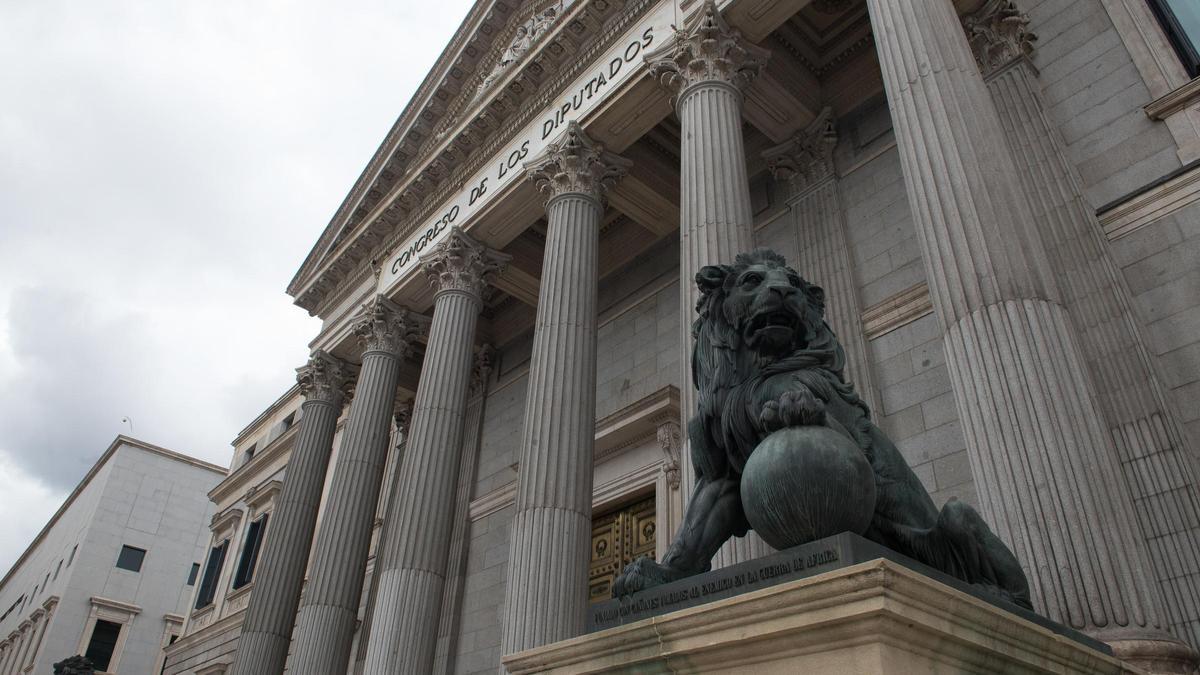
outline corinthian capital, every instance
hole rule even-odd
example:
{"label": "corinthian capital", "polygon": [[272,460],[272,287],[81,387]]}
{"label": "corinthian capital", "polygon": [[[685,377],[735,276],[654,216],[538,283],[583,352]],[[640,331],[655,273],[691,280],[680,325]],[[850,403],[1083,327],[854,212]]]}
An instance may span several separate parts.
{"label": "corinthian capital", "polygon": [[661,83],[677,97],[692,85],[709,82],[722,82],[741,90],[753,80],[770,56],[769,51],[748,42],[725,21],[713,0],[706,0],[704,5],[683,30],[676,30],[672,41],[645,56],[648,67]]}
{"label": "corinthian capital", "polygon": [[608,188],[627,172],[631,162],[605,150],[603,145],[590,139],[578,123],[570,121],[565,132],[554,141],[539,155],[524,165],[528,179],[534,182],[538,189],[550,198],[569,193],[582,194],[601,202]]}
{"label": "corinthian capital", "polygon": [[398,357],[406,356],[410,351],[412,342],[422,333],[426,325],[425,318],[400,306],[380,295],[365,302],[360,312],[352,322],[352,329],[364,351],[382,351]]}
{"label": "corinthian capital", "polygon": [[444,239],[433,247],[429,253],[421,258],[423,270],[436,292],[453,291],[465,292],[482,299],[485,295],[490,279],[507,265],[511,256],[492,250],[465,234],[461,229],[454,227]]}
{"label": "corinthian capital", "polygon": [[326,402],[338,407],[347,397],[356,372],[355,367],[319,349],[312,353],[307,364],[297,369],[297,381],[306,400]]}
{"label": "corinthian capital", "polygon": [[794,193],[799,193],[834,175],[833,152],[838,140],[831,109],[826,107],[806,129],[796,133],[791,140],[763,152],[763,157],[776,180],[787,180],[791,185]]}
{"label": "corinthian capital", "polygon": [[1015,60],[1028,57],[1032,53],[1037,36],[1026,29],[1030,21],[1027,15],[1017,8],[1013,0],[988,0],[980,9],[964,18],[963,23],[970,44],[982,74],[986,77]]}

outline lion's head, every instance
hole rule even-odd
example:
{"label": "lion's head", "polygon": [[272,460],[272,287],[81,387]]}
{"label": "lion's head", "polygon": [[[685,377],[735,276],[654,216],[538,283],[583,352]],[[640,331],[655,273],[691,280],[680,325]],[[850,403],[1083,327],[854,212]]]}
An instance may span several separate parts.
{"label": "lion's head", "polygon": [[772,251],[761,249],[751,253],[738,255],[734,265],[706,266],[695,277],[702,295],[697,308],[700,315],[697,325],[701,332],[705,327],[729,333],[725,337],[731,348],[745,347],[766,358],[782,356],[807,347],[824,327],[824,294],[821,288],[806,281],[790,268],[783,257]]}

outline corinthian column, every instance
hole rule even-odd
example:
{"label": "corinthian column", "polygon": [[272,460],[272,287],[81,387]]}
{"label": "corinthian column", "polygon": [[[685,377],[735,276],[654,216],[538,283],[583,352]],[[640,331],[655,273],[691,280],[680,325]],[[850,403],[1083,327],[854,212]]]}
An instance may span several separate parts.
{"label": "corinthian column", "polygon": [[413,408],[412,426],[397,485],[405,486],[392,495],[380,540],[382,546],[377,558],[379,581],[372,619],[364,674],[431,673],[435,650],[455,508],[454,500],[459,473],[465,411],[472,366],[472,347],[488,278],[504,266],[510,257],[490,250],[455,228],[422,259],[423,269],[436,289],[432,325]]}
{"label": "corinthian column", "polygon": [[549,198],[546,204],[548,224],[522,437],[508,568],[502,642],[503,655],[578,635],[585,627],[591,528],[591,504],[595,426],[598,239],[606,187],[623,175],[629,162],[610,153],[591,141],[574,121],[562,137],[537,158],[526,164],[528,175]]}
{"label": "corinthian column", "polygon": [[425,324],[423,318],[400,307],[379,295],[365,304],[361,313],[354,320],[353,329],[363,350],[361,371],[338,454],[307,585],[297,618],[296,635],[289,671],[295,675],[323,675],[345,671],[349,661],[373,526],[388,450],[392,416],[401,362]]}
{"label": "corinthian column", "polygon": [[1178,560],[1200,560],[1200,502],[1185,438],[1132,309],[1130,294],[1111,256],[1093,209],[1085,201],[1073,166],[1067,158],[1061,138],[1047,118],[1036,71],[1030,59],[1035,37],[1027,31],[1028,20],[1010,0],[991,0],[965,21],[967,34],[997,110],[1022,183],[1073,324],[1081,338],[1082,354],[1097,388],[1098,402],[1109,434],[1119,453],[1125,486],[1134,503],[1156,576],[1165,597],[1169,623],[1178,636],[1200,646],[1200,569],[1177,566]]}
{"label": "corinthian column", "polygon": [[263,546],[231,673],[242,675],[271,675],[283,672],[302,587],[335,432],[347,390],[356,368],[320,350],[315,350],[307,365],[298,369],[297,379],[305,400],[302,406],[303,414],[287,467],[282,489],[271,518],[271,526]]}
{"label": "corinthian column", "polygon": [[875,391],[871,378],[861,320],[862,311],[849,253],[845,220],[833,158],[833,152],[838,140],[831,109],[825,108],[811,125],[787,142],[762,153],[777,180],[785,181],[790,191],[788,202],[791,225],[797,237],[798,259],[793,263],[804,277],[822,287],[825,292],[826,316],[846,352],[846,365],[843,378],[854,385],[861,396],[877,410]]}
{"label": "corinthian column", "polygon": [[1084,364],[1079,338],[1067,314],[994,105],[978,71],[951,0],[867,0],[918,237],[923,252],[932,301],[945,333],[946,360],[983,509],[1000,537],[1010,543],[1028,575],[1036,608],[1047,616],[1111,642],[1126,657],[1143,651],[1143,645],[1178,645],[1165,630],[1161,594],[1147,572],[1152,569],[1117,468],[1119,461],[1095,403],[1095,390]]}
{"label": "corinthian column", "polygon": [[[691,377],[692,338],[691,331],[698,293],[693,279],[702,266],[731,262],[737,254],[753,248],[753,217],[750,201],[742,127],[743,89],[753,80],[767,60],[769,52],[745,41],[722,17],[713,0],[707,0],[691,21],[661,48],[644,57],[649,68],[672,94],[681,127],[680,228],[681,350],[681,407],[684,429],[696,410],[696,398]],[[772,550],[753,531],[744,538],[731,540],[720,552],[714,566],[721,566],[757,557]],[[680,459],[685,501],[697,479],[686,446]]]}

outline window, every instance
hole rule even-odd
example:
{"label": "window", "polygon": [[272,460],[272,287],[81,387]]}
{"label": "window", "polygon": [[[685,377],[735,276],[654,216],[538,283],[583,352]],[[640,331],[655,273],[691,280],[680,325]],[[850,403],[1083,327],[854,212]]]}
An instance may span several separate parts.
{"label": "window", "polygon": [[252,445],[245,451],[244,458],[244,464],[249,463],[253,458],[256,452],[256,445]]}
{"label": "window", "polygon": [[233,582],[233,589],[239,589],[252,581],[262,539],[269,514],[265,514],[260,518],[251,522],[248,528],[245,542]]}
{"label": "window", "polygon": [[48,584],[50,580],[50,574],[51,573],[47,572],[44,579],[42,586],[42,592],[44,593]]}
{"label": "window", "polygon": [[1200,4],[1193,0],[1148,0],[1151,9],[1162,26],[1190,77],[1200,76],[1200,14]]}
{"label": "window", "polygon": [[197,594],[195,609],[200,609],[212,604],[215,595],[229,540],[224,540],[221,544],[211,549],[201,584]]}
{"label": "window", "polygon": [[193,563],[188,576],[186,586],[194,586],[199,572],[200,567],[200,563]]}
{"label": "window", "polygon": [[122,548],[116,563],[116,567],[134,572],[140,572],[146,552],[144,549],[124,545]]}
{"label": "window", "polygon": [[78,547],[77,543],[72,549],[67,562],[67,567],[70,567],[74,559]]}
{"label": "window", "polygon": [[60,559],[56,567],[54,574],[55,581],[58,577],[63,565],[63,559]]}
{"label": "window", "polygon": [[85,655],[97,671],[107,671],[123,625],[114,622],[98,619],[95,624]]}

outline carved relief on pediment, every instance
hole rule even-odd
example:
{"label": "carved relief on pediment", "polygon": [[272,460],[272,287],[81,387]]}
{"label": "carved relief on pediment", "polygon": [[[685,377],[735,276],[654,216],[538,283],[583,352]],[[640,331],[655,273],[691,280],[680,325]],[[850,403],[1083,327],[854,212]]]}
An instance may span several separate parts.
{"label": "carved relief on pediment", "polygon": [[559,0],[549,6],[536,11],[516,28],[512,36],[488,75],[484,77],[476,92],[476,100],[482,96],[510,65],[520,60],[523,56],[557,21],[571,4],[573,0]]}

